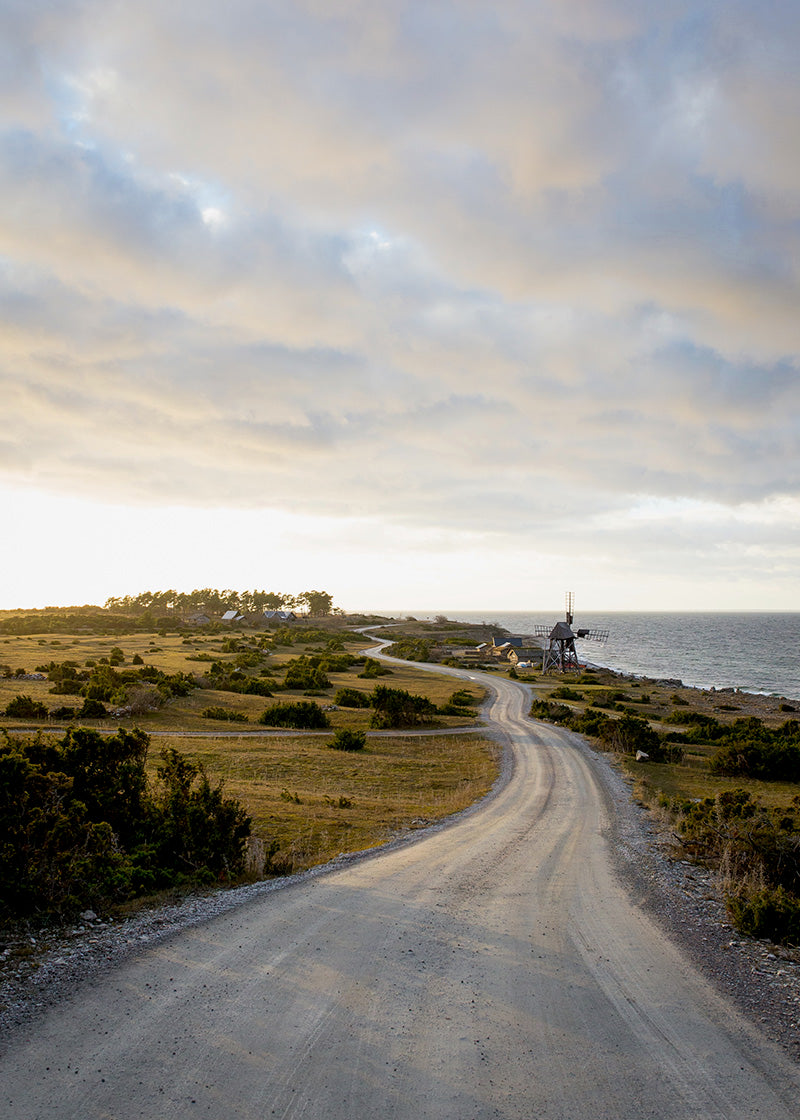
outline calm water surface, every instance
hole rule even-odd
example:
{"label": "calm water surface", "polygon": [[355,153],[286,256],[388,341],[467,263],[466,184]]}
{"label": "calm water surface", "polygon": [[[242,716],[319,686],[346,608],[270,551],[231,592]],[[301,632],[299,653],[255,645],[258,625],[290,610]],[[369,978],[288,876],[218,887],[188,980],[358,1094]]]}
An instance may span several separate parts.
{"label": "calm water surface", "polygon": [[[800,613],[692,613],[576,612],[574,626],[606,628],[611,632],[607,644],[576,642],[580,658],[621,671],[656,677],[678,678],[688,685],[704,688],[737,687],[747,691],[775,694],[800,700]],[[514,633],[526,634],[537,624],[552,624],[563,619],[563,612],[452,612],[447,616],[456,620],[495,622]],[[397,612],[400,617],[415,611]],[[417,618],[431,617],[422,613]]]}

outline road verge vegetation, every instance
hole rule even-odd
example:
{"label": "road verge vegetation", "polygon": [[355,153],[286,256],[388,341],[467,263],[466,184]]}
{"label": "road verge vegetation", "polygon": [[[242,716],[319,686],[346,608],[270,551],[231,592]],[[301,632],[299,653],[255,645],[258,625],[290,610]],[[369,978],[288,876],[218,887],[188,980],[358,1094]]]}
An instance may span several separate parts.
{"label": "road verge vegetation", "polygon": [[[701,863],[714,871],[734,927],[742,933],[790,944],[800,944],[800,723],[784,714],[793,707],[779,698],[751,698],[735,692],[735,704],[718,693],[674,687],[675,682],[640,681],[618,678],[616,684],[605,671],[580,676],[580,690],[551,678],[538,678],[530,715],[561,725],[588,737],[597,748],[616,753],[624,770],[634,779],[639,800],[661,814],[673,834],[675,855]],[[734,714],[757,704],[761,714]]]}
{"label": "road verge vegetation", "polygon": [[69,917],[85,907],[106,908],[156,890],[181,885],[231,881],[242,873],[252,820],[238,801],[224,796],[222,783],[211,783],[202,764],[191,761],[173,747],[162,751],[152,779],[146,774],[150,738],[142,732],[121,730],[110,737],[82,727],[68,731],[61,739],[6,735],[0,745],[0,889],[3,922],[39,916]]}

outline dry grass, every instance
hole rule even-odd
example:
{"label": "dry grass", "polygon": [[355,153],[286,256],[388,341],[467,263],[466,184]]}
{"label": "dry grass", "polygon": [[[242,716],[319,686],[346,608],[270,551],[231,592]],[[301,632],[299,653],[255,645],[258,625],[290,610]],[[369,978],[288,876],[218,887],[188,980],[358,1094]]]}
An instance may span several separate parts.
{"label": "dry grass", "polygon": [[[269,704],[304,698],[301,691],[277,690],[272,699],[203,688],[173,700],[158,711],[135,717],[80,721],[105,732],[137,726],[153,735],[148,766],[154,778],[161,748],[172,746],[204,765],[212,781],[224,780],[227,795],[241,800],[254,820],[255,848],[278,844],[273,863],[282,872],[304,869],[346,852],[378,845],[395,834],[464,809],[489,790],[498,772],[497,747],[478,735],[370,737],[365,751],[349,753],[330,750],[327,745],[337,727],[368,728],[370,710],[344,709],[330,712],[332,731],[325,736],[271,734],[256,721]],[[223,650],[223,643],[232,637],[252,647],[269,634],[237,632],[216,634],[133,634],[120,636],[46,635],[0,637],[0,663],[30,672],[53,661],[73,660],[82,670],[88,662],[108,658],[114,646],[122,649],[126,658],[120,669],[130,668],[133,655],[169,674],[180,672],[201,676],[209,663],[192,659],[201,652],[232,666],[236,654]],[[323,706],[331,704],[337,688],[346,686],[368,692],[378,683],[420,694],[441,706],[463,683],[410,665],[392,666],[392,673],[374,680],[359,679],[360,666],[329,675],[332,686],[314,699]],[[25,693],[52,710],[63,705],[80,707],[82,697],[50,694],[51,681],[0,679],[0,710],[15,696]],[[270,650],[265,663],[281,679],[286,661],[315,648],[300,642]],[[248,724],[204,719],[202,710],[217,705],[247,715]],[[476,725],[475,718],[438,716],[436,722],[440,727]],[[48,726],[47,721],[21,721],[0,717],[0,727]],[[369,639],[347,637],[344,649],[354,654],[369,644]],[[475,682],[465,682],[480,703],[485,691]],[[259,735],[238,735],[247,728]]]}
{"label": "dry grass", "polygon": [[[0,663],[30,672],[53,661],[73,660],[83,669],[87,662],[108,658],[114,646],[123,649],[126,659],[120,670],[133,668],[131,660],[137,653],[145,662],[169,674],[184,672],[201,679],[209,663],[193,659],[200,653],[233,667],[236,654],[223,651],[224,642],[232,637],[253,646],[264,636],[259,632],[180,635],[133,634],[124,636],[58,635],[0,637]],[[96,728],[140,727],[149,732],[204,731],[230,729],[238,724],[205,719],[202,715],[204,708],[218,706],[246,715],[248,722],[256,727],[258,718],[271,703],[303,699],[302,690],[279,690],[272,699],[203,688],[171,701],[159,710],[134,717],[81,721]],[[378,683],[424,695],[439,706],[461,685],[451,677],[434,675],[411,664],[392,667],[391,674],[372,681],[358,678],[359,667],[352,667],[346,672],[328,674],[332,686],[313,698],[323,706],[331,704],[337,688],[345,686],[368,692]],[[82,702],[80,697],[52,694],[50,681],[0,679],[0,712],[17,695],[23,694],[43,703],[50,712],[64,705],[78,708]],[[312,651],[314,647],[300,642],[291,647],[279,646],[267,652],[265,664],[280,680],[287,660]],[[329,713],[333,727],[367,728],[370,714],[367,710],[345,709]],[[467,717],[439,716],[435,724],[444,727],[475,725],[475,720]],[[354,654],[369,644],[369,639],[347,638],[344,650]],[[31,726],[35,721],[12,720],[0,714],[0,727]],[[467,682],[479,702],[485,691],[474,682]]]}
{"label": "dry grass", "polygon": [[660,799],[699,800],[709,797],[715,797],[724,790],[743,789],[767,806],[785,808],[798,793],[798,785],[785,782],[768,782],[740,777],[718,777],[695,765],[641,762],[637,763],[629,756],[619,756],[624,771],[636,782],[638,794],[645,803],[651,803]]}
{"label": "dry grass", "polygon": [[273,839],[280,846],[276,858],[281,871],[296,871],[332,858],[341,852],[359,850],[379,844],[402,830],[419,826],[463,809],[488,792],[498,772],[497,746],[476,734],[447,736],[369,737],[366,750],[350,753],[331,750],[328,746],[331,736],[296,736],[277,738],[196,739],[160,737],[152,743],[149,767],[154,774],[160,748],[172,746],[205,766],[212,780],[224,780],[226,793],[242,801],[254,820],[254,833],[268,845]]}

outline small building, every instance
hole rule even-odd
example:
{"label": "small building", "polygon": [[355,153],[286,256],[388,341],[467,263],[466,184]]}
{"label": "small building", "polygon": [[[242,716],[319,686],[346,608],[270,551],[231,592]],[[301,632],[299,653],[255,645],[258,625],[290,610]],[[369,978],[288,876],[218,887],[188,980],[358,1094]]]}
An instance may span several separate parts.
{"label": "small building", "polygon": [[236,610],[228,610],[223,615],[221,621],[229,623],[243,621],[244,617],[241,613]]}
{"label": "small building", "polygon": [[542,661],[543,649],[539,646],[523,646],[519,647],[513,647],[508,654],[507,660],[516,667],[523,667],[528,668],[534,665],[541,665]]}
{"label": "small building", "polygon": [[500,661],[507,661],[512,650],[525,647],[526,641],[522,636],[510,636],[498,644],[493,635],[491,646],[488,647],[488,655]]}
{"label": "small building", "polygon": [[263,617],[266,621],[282,623],[292,622],[297,620],[297,616],[293,611],[287,610],[272,610],[263,610]]}

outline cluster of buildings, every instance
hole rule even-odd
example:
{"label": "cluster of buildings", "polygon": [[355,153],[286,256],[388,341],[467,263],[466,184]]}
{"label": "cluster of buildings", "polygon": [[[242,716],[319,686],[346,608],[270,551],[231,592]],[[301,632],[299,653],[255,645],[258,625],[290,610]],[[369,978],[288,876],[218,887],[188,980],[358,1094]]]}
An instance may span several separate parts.
{"label": "cluster of buildings", "polygon": [[281,625],[297,621],[297,616],[292,610],[268,610],[243,613],[237,610],[228,610],[218,620],[202,612],[194,612],[184,620],[189,625],[200,626],[208,624],[214,621],[221,621],[227,624],[240,623],[253,627]]}
{"label": "cluster of buildings", "polygon": [[491,642],[482,643],[473,649],[459,649],[451,651],[449,655],[455,657],[465,665],[472,667],[495,663],[506,663],[517,668],[541,667],[544,647],[534,638],[520,635],[506,637],[499,643],[494,636]]}

